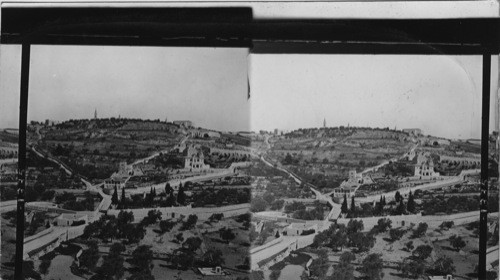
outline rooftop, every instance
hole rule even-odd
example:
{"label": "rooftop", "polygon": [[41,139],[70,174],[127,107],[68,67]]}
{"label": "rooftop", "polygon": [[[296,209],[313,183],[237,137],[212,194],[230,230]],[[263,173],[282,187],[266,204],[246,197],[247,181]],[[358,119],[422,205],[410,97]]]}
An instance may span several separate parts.
{"label": "rooftop", "polygon": [[202,275],[207,276],[216,276],[225,275],[229,274],[227,273],[220,267],[215,267],[211,268],[198,268],[199,271]]}

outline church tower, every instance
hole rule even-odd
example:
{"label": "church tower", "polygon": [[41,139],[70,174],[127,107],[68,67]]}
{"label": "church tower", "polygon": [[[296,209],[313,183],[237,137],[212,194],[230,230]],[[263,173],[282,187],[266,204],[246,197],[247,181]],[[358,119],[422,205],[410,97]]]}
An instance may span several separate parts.
{"label": "church tower", "polygon": [[324,118],[323,127],[324,128],[326,128],[326,118]]}
{"label": "church tower", "polygon": [[97,119],[97,109],[95,109],[94,115],[94,119]]}

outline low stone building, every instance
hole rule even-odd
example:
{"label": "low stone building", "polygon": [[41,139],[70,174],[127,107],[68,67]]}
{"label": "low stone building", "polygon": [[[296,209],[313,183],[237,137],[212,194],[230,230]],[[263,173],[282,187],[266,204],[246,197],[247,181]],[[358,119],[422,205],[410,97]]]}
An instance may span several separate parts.
{"label": "low stone building", "polygon": [[54,220],[54,224],[58,226],[71,226],[75,224],[84,224],[88,223],[88,216],[85,214],[72,214],[64,213],[66,214],[62,214]]}
{"label": "low stone building", "polygon": [[295,223],[291,223],[285,230],[288,236],[294,236],[301,235],[305,232],[309,231],[313,231],[313,229],[315,233],[318,229],[318,228],[317,224],[296,223]]}
{"label": "low stone building", "polygon": [[104,188],[110,190],[114,190],[115,186],[118,190],[120,190],[125,187],[127,180],[127,178],[115,177],[111,177],[113,178],[106,179],[104,182]]}
{"label": "low stone building", "polygon": [[209,165],[204,163],[204,157],[203,153],[193,146],[189,146],[183,151],[184,163],[184,168],[190,171],[199,171],[211,169]]}
{"label": "low stone building", "polygon": [[339,202],[344,196],[344,195],[348,198],[349,198],[355,195],[355,190],[356,192],[357,187],[353,186],[342,186],[335,188],[333,191],[333,197],[336,202]]}

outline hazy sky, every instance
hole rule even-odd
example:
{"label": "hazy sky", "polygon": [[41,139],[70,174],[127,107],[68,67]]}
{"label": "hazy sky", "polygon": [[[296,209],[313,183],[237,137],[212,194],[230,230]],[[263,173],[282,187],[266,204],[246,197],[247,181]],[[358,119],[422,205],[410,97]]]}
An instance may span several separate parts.
{"label": "hazy sky", "polygon": [[[475,56],[306,55],[248,55],[247,49],[116,47],[32,46],[28,120],[91,118],[96,107],[99,117],[129,117],[176,120],[190,119],[198,126],[222,130],[270,130],[277,128],[289,130],[304,127],[321,127],[325,117],[329,127],[341,125],[408,128],[419,127],[429,134],[451,138],[479,138],[481,114],[481,56]],[[0,127],[18,127],[20,46],[4,46],[0,46]],[[493,59],[492,88],[497,88],[497,60]],[[247,74],[250,74],[251,99],[247,100]],[[493,114],[491,128],[495,125]]]}
{"label": "hazy sky", "polygon": [[[32,46],[29,97],[28,120],[62,120],[84,118],[92,118],[96,108],[99,117],[122,117],[169,120],[191,120],[198,126],[222,130],[249,130],[249,104],[247,100],[247,55],[248,49],[122,47],[40,46]],[[2,67],[0,93],[9,100],[1,105],[2,116],[0,127],[17,126],[18,119],[17,115],[19,84],[20,47],[2,46]]]}
{"label": "hazy sky", "polygon": [[[250,61],[252,93],[252,129],[272,130],[276,128],[289,130],[304,127],[321,127],[325,118],[328,126],[338,126],[342,125],[399,128],[420,128],[427,134],[452,138],[480,138],[481,122],[481,90],[482,58],[478,56],[461,56],[339,55],[253,55]],[[492,63],[492,88],[496,93],[498,63],[495,58]],[[491,129],[494,124],[494,100],[492,100]]]}

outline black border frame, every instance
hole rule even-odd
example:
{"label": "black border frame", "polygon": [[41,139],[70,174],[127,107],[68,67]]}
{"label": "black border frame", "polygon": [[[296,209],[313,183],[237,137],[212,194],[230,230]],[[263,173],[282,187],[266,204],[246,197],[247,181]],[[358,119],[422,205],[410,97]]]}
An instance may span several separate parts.
{"label": "black border frame", "polygon": [[[500,53],[500,18],[426,19],[378,19],[294,20],[285,19],[273,20],[254,20],[251,8],[2,8],[2,27],[0,44],[22,44],[21,70],[18,167],[17,240],[23,240],[24,193],[25,189],[27,108],[30,62],[30,45],[35,44],[66,45],[103,45],[158,46],[250,47],[252,53],[261,54],[297,53],[304,54],[415,54],[438,55],[483,55],[482,108],[482,129],[480,219],[479,279],[486,279],[486,236],[487,232],[488,158],[491,57]],[[16,242],[16,253],[15,279],[24,279],[22,270],[23,256],[23,242]]]}

